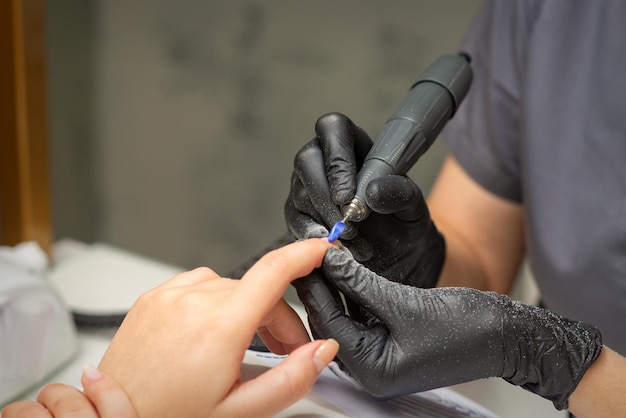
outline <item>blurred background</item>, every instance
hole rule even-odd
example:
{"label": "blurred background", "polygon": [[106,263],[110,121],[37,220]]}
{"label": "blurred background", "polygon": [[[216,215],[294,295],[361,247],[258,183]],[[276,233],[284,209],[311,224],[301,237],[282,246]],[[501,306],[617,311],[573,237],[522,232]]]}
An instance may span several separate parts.
{"label": "blurred background", "polygon": [[[282,207],[289,190],[293,158],[298,149],[313,137],[316,118],[329,111],[343,112],[375,137],[421,71],[441,54],[454,52],[481,1],[477,0],[397,0],[390,2],[371,0],[316,1],[190,0],[127,1],[123,0],[54,0],[47,5],[48,74],[54,239],[71,238],[90,243],[100,241],[186,268],[207,264],[223,275],[257,253],[285,231]],[[444,153],[443,143],[439,141],[409,174],[428,193]]]}

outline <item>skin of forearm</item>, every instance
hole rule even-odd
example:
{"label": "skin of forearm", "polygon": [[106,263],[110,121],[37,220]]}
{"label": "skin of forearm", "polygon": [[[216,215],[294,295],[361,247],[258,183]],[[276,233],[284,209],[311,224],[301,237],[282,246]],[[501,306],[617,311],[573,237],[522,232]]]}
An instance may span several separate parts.
{"label": "skin of forearm", "polygon": [[437,283],[437,287],[469,287],[481,290],[494,290],[487,277],[486,270],[480,261],[480,258],[468,243],[438,223],[438,227],[440,231],[444,236],[446,244],[446,254],[444,264],[439,279]]}
{"label": "skin of forearm", "polygon": [[439,282],[439,286],[461,286],[495,291],[499,293],[508,293],[511,289],[524,256],[524,220],[523,209],[520,204],[502,199],[483,188],[467,175],[453,157],[448,156],[436,181],[427,199],[430,214],[437,228],[444,236],[446,243],[446,259]]}
{"label": "skin of forearm", "polygon": [[495,265],[482,255],[488,250],[481,251],[480,245],[468,241],[444,224],[440,228],[438,223],[439,230],[444,236],[446,244],[446,255],[443,267],[436,287],[469,287],[485,291],[493,291],[503,294],[508,294],[512,289],[520,263],[505,270],[492,268]]}
{"label": "skin of forearm", "polygon": [[598,359],[589,367],[578,386],[569,399],[569,409],[576,417],[581,418],[593,417],[598,418],[623,416],[626,406],[626,371],[626,358],[607,347],[604,346]]}

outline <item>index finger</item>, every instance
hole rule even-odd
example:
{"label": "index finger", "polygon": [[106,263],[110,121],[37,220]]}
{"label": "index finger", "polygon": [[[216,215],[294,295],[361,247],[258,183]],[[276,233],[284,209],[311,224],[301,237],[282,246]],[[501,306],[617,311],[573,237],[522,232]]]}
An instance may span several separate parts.
{"label": "index finger", "polygon": [[0,417],[5,418],[54,418],[52,414],[45,407],[39,403],[34,401],[18,401],[10,404],[0,411]]}
{"label": "index finger", "polygon": [[[281,298],[290,282],[296,279],[307,275],[312,272],[314,268],[320,267],[327,249],[335,245],[328,242],[327,238],[314,238],[306,240],[298,241],[267,253],[252,266],[244,275],[234,295],[235,302],[230,306],[237,307],[243,306],[247,309],[235,309],[234,315],[242,315],[247,318],[255,318],[254,324],[255,330],[262,319],[268,314],[271,309]],[[237,323],[248,323],[243,320]]]}
{"label": "index finger", "polygon": [[349,118],[343,114],[334,112],[321,116],[316,123],[315,131],[322,150],[326,173],[328,180],[331,194],[335,204],[342,205],[348,203],[356,191],[356,179],[357,171],[373,143],[368,135]]}

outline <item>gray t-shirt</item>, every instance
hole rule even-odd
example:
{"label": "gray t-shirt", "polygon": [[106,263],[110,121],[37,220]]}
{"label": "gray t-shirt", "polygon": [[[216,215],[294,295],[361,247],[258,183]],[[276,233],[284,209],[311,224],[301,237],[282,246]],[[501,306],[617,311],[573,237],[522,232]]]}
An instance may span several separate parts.
{"label": "gray t-shirt", "polygon": [[486,0],[461,47],[471,55],[475,78],[466,100],[443,133],[449,150],[473,179],[493,194],[524,205],[527,256],[546,306],[567,317],[596,325],[602,330],[604,343],[626,356],[626,191],[626,9],[626,1],[583,1],[561,0],[538,1]]}

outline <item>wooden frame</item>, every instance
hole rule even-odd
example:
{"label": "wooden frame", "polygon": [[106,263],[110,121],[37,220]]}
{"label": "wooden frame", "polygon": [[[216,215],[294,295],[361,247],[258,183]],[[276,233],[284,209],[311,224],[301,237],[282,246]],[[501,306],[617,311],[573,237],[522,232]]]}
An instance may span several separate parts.
{"label": "wooden frame", "polygon": [[51,213],[49,183],[47,100],[45,29],[45,0],[0,0],[0,201],[0,242],[6,245],[14,245],[21,242],[35,240],[49,253],[52,240]]}

